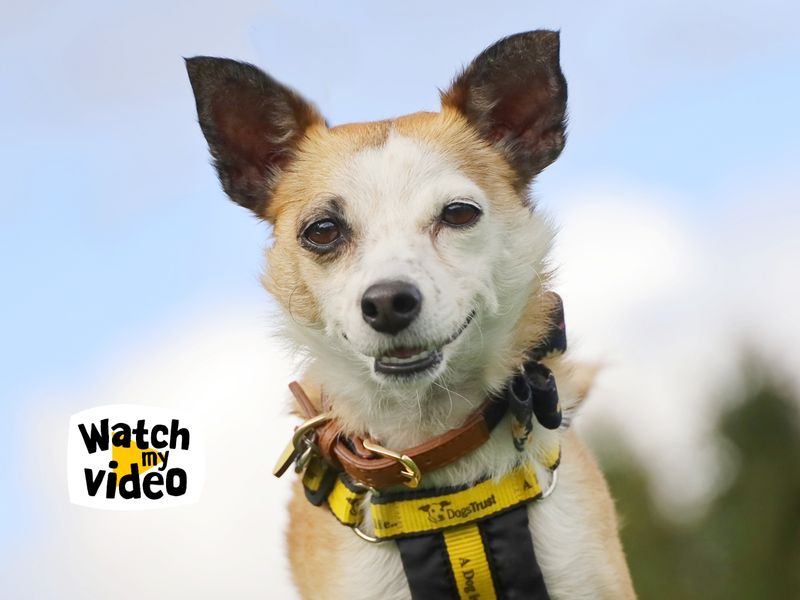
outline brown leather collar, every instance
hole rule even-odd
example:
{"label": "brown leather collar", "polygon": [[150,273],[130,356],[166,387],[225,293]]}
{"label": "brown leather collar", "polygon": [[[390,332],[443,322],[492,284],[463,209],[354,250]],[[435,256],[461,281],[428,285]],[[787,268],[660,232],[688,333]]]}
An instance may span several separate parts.
{"label": "brown leather collar", "polygon": [[[341,426],[337,421],[331,420],[318,428],[316,442],[323,458],[347,474],[356,482],[375,489],[383,489],[408,483],[409,479],[403,473],[405,467],[400,461],[376,454],[365,447],[363,439],[357,436],[345,437],[341,432]],[[412,459],[423,475],[453,463],[476,449],[489,440],[491,432],[505,414],[508,405],[500,398],[486,400],[481,408],[471,415],[461,427],[449,431],[422,444],[397,452]],[[319,413],[298,382],[291,382],[289,387],[307,419]]]}

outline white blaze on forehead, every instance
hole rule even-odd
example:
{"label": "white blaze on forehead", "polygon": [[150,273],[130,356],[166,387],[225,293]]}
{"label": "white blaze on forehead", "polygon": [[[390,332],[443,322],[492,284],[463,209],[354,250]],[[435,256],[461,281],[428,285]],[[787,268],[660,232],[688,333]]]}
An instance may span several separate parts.
{"label": "white blaze on forehead", "polygon": [[441,152],[419,140],[391,132],[384,144],[364,149],[347,162],[333,183],[345,198],[347,217],[353,220],[368,234],[381,234],[375,224],[394,224],[393,229],[415,224],[417,231],[427,228],[446,202],[455,198],[472,199],[485,207],[485,196],[479,186],[458,169],[454,162]]}
{"label": "white blaze on forehead", "polygon": [[[483,257],[493,238],[489,203],[483,190],[442,153],[418,140],[391,133],[384,144],[363,150],[346,161],[330,182],[331,191],[341,198],[342,209],[352,232],[355,249],[353,256],[331,270],[328,284],[330,293],[323,298],[322,309],[330,326],[342,327],[354,342],[365,348],[372,344],[375,333],[364,323],[360,313],[359,301],[366,288],[379,281],[396,279],[412,283],[419,288],[423,298],[422,310],[410,333],[432,341],[443,340],[462,322],[474,307],[477,289],[463,278],[471,273],[476,277],[488,277],[488,262]],[[479,228],[475,230],[446,231],[434,236],[434,225],[444,206],[454,200],[470,201],[484,212]]]}

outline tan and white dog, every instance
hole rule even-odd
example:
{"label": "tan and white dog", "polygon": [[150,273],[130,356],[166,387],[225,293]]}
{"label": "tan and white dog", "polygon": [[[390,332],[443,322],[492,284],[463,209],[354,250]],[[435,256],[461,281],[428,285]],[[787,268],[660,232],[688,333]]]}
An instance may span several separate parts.
{"label": "tan and white dog", "polygon": [[[311,103],[250,64],[203,56],[186,60],[201,125],[226,194],[275,227],[264,283],[284,310],[286,336],[309,356],[304,382],[307,391],[324,389],[332,411],[347,433],[367,434],[389,448],[407,448],[457,427],[492,393],[500,389],[545,332],[547,317],[543,295],[549,280],[547,257],[554,231],[527,195],[533,178],[559,156],[565,142],[566,83],[559,67],[559,33],[536,31],[507,37],[480,54],[442,95],[442,112],[413,114],[389,120],[329,127]],[[558,484],[550,498],[528,505],[534,549],[552,599],[635,597],[620,543],[614,507],[595,461],[573,432],[564,428],[554,433],[537,426],[527,453],[535,462],[539,440],[561,435],[562,453]],[[304,599],[405,599],[411,596],[396,545],[365,543],[325,511],[306,502],[299,485],[290,507],[288,538],[293,577]],[[520,460],[508,427],[501,423],[484,445],[456,463],[427,475],[422,485],[444,486],[470,483],[488,475],[500,477]],[[557,377],[563,410],[569,415],[586,393],[589,381],[564,357],[546,361]]]}

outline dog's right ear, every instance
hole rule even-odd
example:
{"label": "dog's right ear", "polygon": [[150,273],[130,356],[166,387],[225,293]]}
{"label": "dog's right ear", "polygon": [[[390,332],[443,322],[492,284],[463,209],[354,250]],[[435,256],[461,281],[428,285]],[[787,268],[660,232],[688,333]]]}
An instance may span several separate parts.
{"label": "dog's right ear", "polygon": [[540,172],[557,158],[563,149],[565,141],[567,86],[559,64],[560,42],[558,32],[539,30],[513,35],[501,40],[485,50],[457,77],[449,89],[441,94],[443,106],[458,110],[477,130],[484,139],[502,152],[516,173],[518,187],[523,188]]}
{"label": "dog's right ear", "polygon": [[431,505],[427,504],[419,507],[418,506],[418,510],[425,512],[428,512],[429,508],[430,510],[430,506]]}
{"label": "dog's right ear", "polygon": [[324,126],[325,122],[314,107],[296,92],[284,86],[253,65],[226,59],[206,57],[186,58],[186,66],[196,102],[199,124],[206,139],[224,191],[237,203],[253,211],[259,217],[266,218],[268,205],[279,175],[292,159],[299,143],[309,128],[316,125]]}

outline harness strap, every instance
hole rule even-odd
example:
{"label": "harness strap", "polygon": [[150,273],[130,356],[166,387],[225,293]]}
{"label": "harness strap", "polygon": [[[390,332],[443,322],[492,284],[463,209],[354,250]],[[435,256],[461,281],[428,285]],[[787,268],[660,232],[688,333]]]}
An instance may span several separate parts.
{"label": "harness strap", "polygon": [[484,480],[472,486],[457,490],[436,489],[433,494],[419,495],[403,492],[398,495],[379,495],[371,499],[370,509],[376,538],[383,539],[441,530],[466,524],[497,514],[519,504],[528,502],[540,496],[542,491],[532,466],[524,465],[512,471],[498,482],[492,479]]}
{"label": "harness strap", "polygon": [[[485,479],[471,485],[456,487],[387,492],[370,495],[369,513],[375,538],[385,540],[441,531],[482,520],[504,512],[516,506],[528,503],[542,496],[542,489],[532,465],[522,463],[499,480]],[[369,489],[353,482],[345,473],[338,474],[320,458],[309,462],[302,480],[308,500],[317,506],[326,501],[332,513],[342,524],[353,527],[361,523],[361,507],[370,493]],[[556,447],[550,454],[545,465],[551,472],[556,469],[560,460],[560,453]]]}
{"label": "harness strap", "polygon": [[403,566],[413,600],[449,600],[459,597],[454,576],[451,567],[443,535],[437,534],[400,539],[396,542],[401,555]]}
{"label": "harness strap", "polygon": [[[550,600],[537,562],[528,526],[527,504],[542,496],[542,489],[532,465],[522,464],[499,480],[487,479],[470,486],[379,493],[373,496],[365,487],[353,483],[346,474],[340,474],[329,484],[332,468],[320,459],[314,459],[307,467],[303,482],[309,500],[319,505],[326,500],[331,512],[342,524],[355,528],[361,525],[363,503],[369,500],[369,512],[376,541],[394,539],[400,552],[413,600],[455,599]],[[558,451],[552,451],[546,466],[553,472],[561,459]]]}
{"label": "harness strap", "polygon": [[413,600],[439,600],[443,599],[466,600],[550,600],[544,580],[537,562],[528,526],[527,507],[521,505],[491,519],[450,529],[440,533],[397,539],[397,543]]}
{"label": "harness strap", "polygon": [[542,573],[537,561],[529,529],[527,506],[520,506],[503,514],[480,523],[487,554],[490,558],[497,596],[506,600],[548,600],[549,598]]}
{"label": "harness strap", "polygon": [[497,598],[488,554],[483,541],[482,534],[478,524],[470,524],[443,531],[443,536],[451,568],[456,584],[457,591],[460,597]]}

